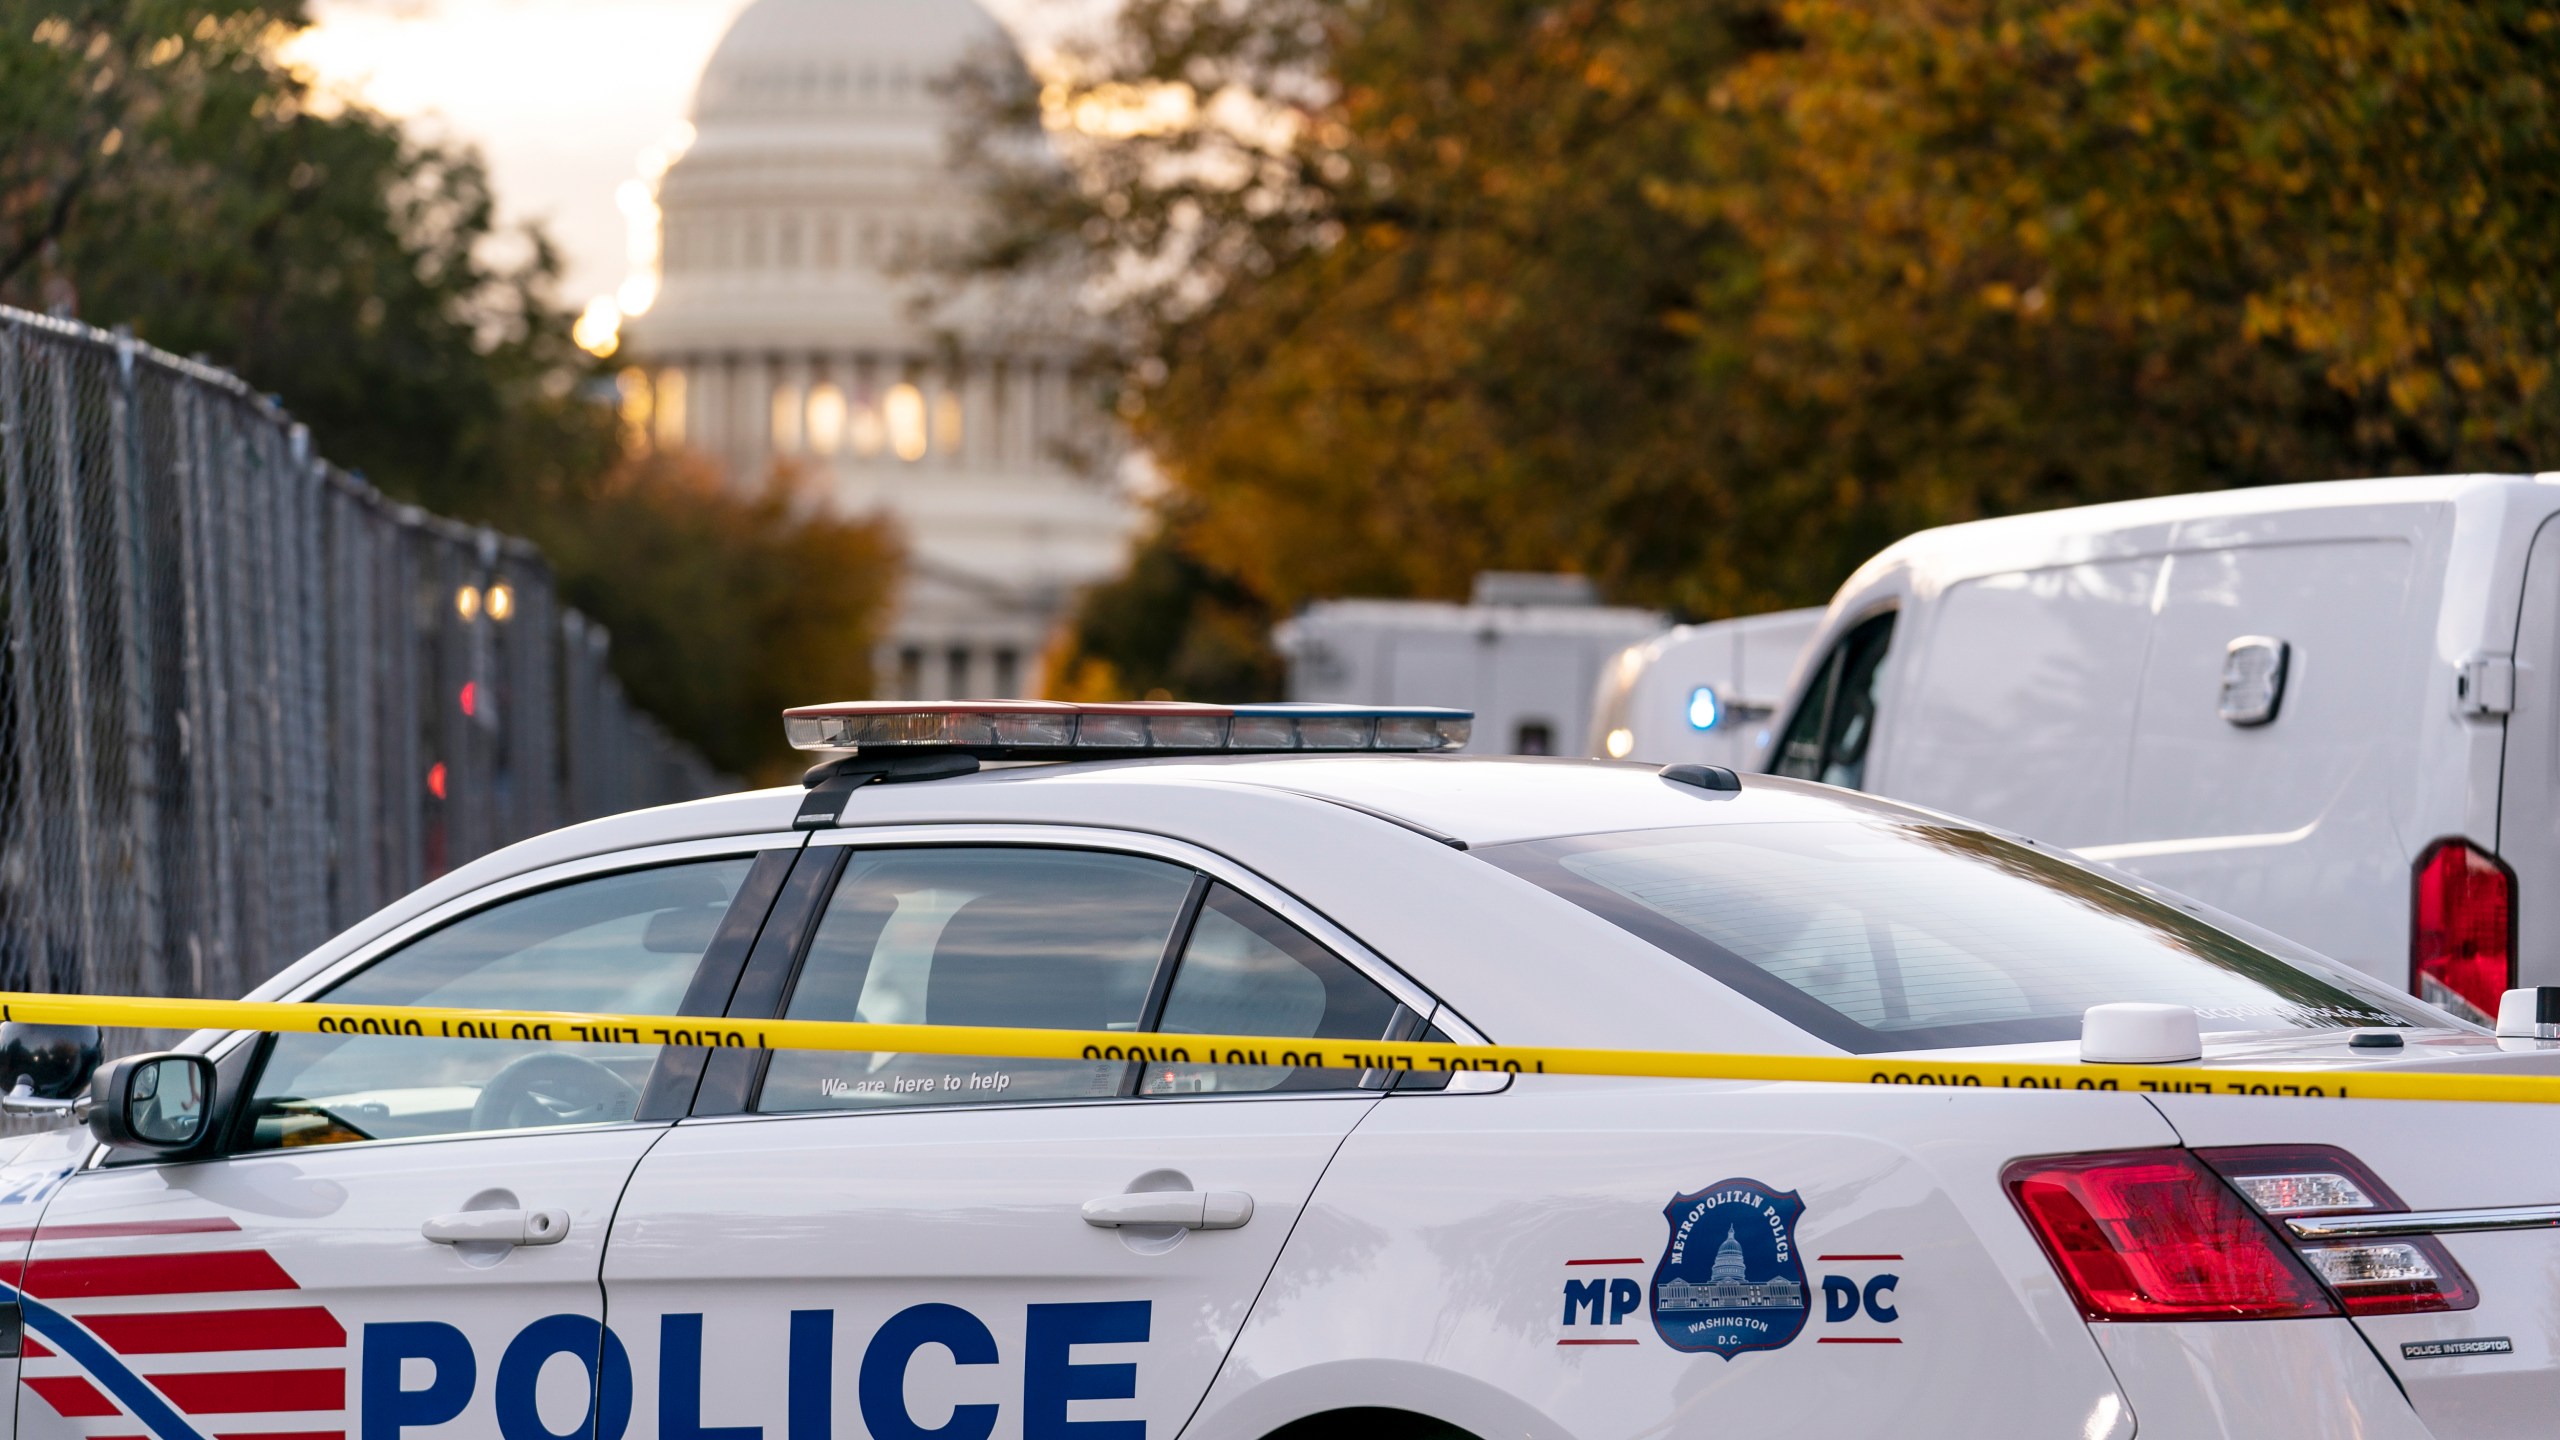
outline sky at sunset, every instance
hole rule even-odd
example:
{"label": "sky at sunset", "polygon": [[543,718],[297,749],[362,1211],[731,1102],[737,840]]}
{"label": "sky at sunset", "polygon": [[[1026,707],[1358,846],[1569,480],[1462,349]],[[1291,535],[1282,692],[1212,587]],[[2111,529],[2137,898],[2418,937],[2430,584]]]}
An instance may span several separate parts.
{"label": "sky at sunset", "polygon": [[[626,227],[615,191],[638,172],[643,152],[669,144],[684,117],[699,70],[743,0],[315,0],[315,26],[297,41],[292,53],[324,86],[411,121],[424,133],[475,143],[487,155],[507,218],[541,220],[564,249],[569,264],[562,297],[574,304],[615,289],[625,276]],[[1034,57],[1054,38],[1108,11],[1102,0],[984,0]]]}

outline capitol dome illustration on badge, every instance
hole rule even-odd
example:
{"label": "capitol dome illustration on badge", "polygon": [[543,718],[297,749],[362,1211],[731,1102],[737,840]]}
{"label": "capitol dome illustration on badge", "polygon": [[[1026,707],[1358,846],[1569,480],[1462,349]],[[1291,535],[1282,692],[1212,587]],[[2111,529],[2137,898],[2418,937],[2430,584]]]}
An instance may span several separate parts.
{"label": "capitol dome illustration on badge", "polygon": [[1665,1252],[1653,1275],[1648,1307],[1659,1335],[1676,1350],[1725,1356],[1784,1347],[1802,1331],[1810,1313],[1809,1287],[1793,1235],[1804,1206],[1796,1191],[1779,1192],[1755,1180],[1737,1178],[1674,1197],[1664,1211],[1670,1231]]}

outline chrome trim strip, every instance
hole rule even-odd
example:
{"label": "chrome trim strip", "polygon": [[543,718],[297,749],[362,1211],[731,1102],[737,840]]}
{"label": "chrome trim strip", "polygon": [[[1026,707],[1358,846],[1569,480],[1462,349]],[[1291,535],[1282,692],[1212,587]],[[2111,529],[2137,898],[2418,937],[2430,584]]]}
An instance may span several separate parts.
{"label": "chrome trim strip", "polygon": [[2310,837],[2319,823],[2315,821],[2297,829],[2284,832],[2194,837],[2083,846],[2072,852],[2082,858],[2110,863],[2124,860],[2186,855],[2283,846],[2297,843]]}
{"label": "chrome trim strip", "polygon": [[2297,1239],[2323,1240],[2389,1236],[2476,1232],[2560,1227],[2560,1204],[2518,1207],[2288,1218],[2284,1223]]}

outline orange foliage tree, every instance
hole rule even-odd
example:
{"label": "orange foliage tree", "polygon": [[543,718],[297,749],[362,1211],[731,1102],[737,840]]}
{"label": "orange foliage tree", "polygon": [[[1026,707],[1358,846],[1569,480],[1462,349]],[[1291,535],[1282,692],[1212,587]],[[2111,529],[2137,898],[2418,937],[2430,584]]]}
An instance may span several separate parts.
{"label": "orange foliage tree", "polygon": [[2560,34],[2541,6],[2338,0],[1132,0],[1110,37],[1068,58],[1066,76],[996,119],[1046,120],[1067,163],[1008,163],[1020,148],[981,147],[1001,221],[976,258],[994,266],[1081,260],[1110,297],[1117,400],[1169,480],[1158,530],[1125,580],[1088,599],[1065,658],[1101,658],[1126,689],[1269,689],[1271,662],[1237,640],[1309,598],[1345,593],[1458,595],[1479,567],[1578,568],[1615,596],[1705,617],[1818,600],[1862,557],[1911,528],[1998,513],[2214,486],[2546,462],[2553,443],[2560,130],[2550,113]]}

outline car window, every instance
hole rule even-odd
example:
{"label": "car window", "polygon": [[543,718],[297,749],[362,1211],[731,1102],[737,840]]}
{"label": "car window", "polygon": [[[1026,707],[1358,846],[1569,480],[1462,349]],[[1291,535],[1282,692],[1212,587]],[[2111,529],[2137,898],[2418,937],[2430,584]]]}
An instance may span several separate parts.
{"label": "car window", "polygon": [[[489,906],[394,951],[325,992],[344,1003],[672,1014],[754,861],[744,856],[637,870],[569,883]],[[277,1036],[252,1089],[246,1149],[267,1149],[474,1131],[629,1120],[660,1048],[491,1040],[288,1034]]]}
{"label": "car window", "polygon": [[2208,1032],[2435,1024],[2409,1001],[2308,953],[2279,955],[2077,865],[1980,831],[1945,825],[1839,821],[1741,824],[1617,833],[1485,847],[1473,852],[1641,936],[1831,1043],[1858,1052],[2071,1039],[2090,1005],[2131,1000],[2194,1006]]}
{"label": "car window", "polygon": [[[1289,1038],[1376,1039],[1383,1037],[1397,1007],[1393,998],[1346,963],[1265,908],[1223,885],[1214,885],[1206,896],[1176,969],[1158,1029],[1169,1034],[1233,1034]],[[1140,1094],[1159,1095],[1351,1088],[1358,1084],[1358,1072],[1268,1064],[1151,1064],[1142,1073]],[[1262,1054],[1285,1052],[1285,1043]]]}
{"label": "car window", "polygon": [[[812,938],[785,1008],[785,1018],[883,1023],[1136,1031],[1194,882],[1194,871],[1168,862],[1111,853],[1021,847],[859,851],[849,861]],[[1121,1093],[1127,1062],[1040,1060],[880,1052],[778,1051],[772,1056],[754,1108],[761,1111],[862,1110],[953,1104],[1110,1097]]]}
{"label": "car window", "polygon": [[1860,789],[1877,714],[1878,693],[1895,617],[1889,612],[1863,621],[1834,647],[1809,686],[1782,739],[1773,773]]}

